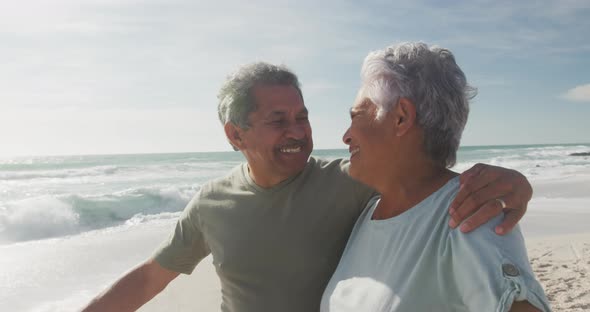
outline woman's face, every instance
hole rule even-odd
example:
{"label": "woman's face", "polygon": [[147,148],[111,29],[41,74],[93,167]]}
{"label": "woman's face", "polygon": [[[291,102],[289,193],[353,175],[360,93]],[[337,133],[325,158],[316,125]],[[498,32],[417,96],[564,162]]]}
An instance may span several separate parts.
{"label": "woman's face", "polygon": [[391,113],[387,113],[382,119],[376,121],[377,111],[377,106],[367,99],[360,99],[350,110],[351,122],[350,126],[343,136],[343,142],[349,146],[350,158],[350,167],[349,174],[354,178],[370,186],[374,186],[385,166],[389,165],[393,158],[392,153],[392,149],[395,145],[393,141],[394,135],[393,118]]}

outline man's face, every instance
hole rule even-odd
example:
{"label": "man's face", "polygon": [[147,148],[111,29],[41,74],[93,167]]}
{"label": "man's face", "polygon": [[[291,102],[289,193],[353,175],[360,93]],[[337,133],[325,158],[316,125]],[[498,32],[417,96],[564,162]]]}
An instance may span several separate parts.
{"label": "man's face", "polygon": [[308,118],[308,112],[298,91],[293,86],[256,86],[253,91],[254,99],[258,108],[249,115],[250,128],[241,132],[242,144],[241,149],[248,161],[252,176],[260,186],[271,186],[292,176],[302,171],[306,165],[313,148],[312,133]]}
{"label": "man's face", "polygon": [[384,165],[391,161],[390,157],[388,153],[392,143],[391,137],[393,128],[387,126],[392,124],[390,113],[380,120],[376,120],[377,111],[377,107],[367,99],[359,99],[351,109],[351,125],[344,135],[343,140],[345,144],[349,145],[350,159],[350,165],[349,172],[350,176],[368,185],[375,185],[373,180],[378,174],[379,170],[382,170]]}

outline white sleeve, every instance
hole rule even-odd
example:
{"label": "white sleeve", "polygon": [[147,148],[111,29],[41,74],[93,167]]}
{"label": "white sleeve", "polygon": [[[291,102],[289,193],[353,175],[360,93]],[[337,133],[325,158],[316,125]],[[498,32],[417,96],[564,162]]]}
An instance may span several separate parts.
{"label": "white sleeve", "polygon": [[495,226],[501,222],[503,216],[499,216],[470,233],[465,234],[457,229],[451,230],[448,239],[445,259],[451,262],[447,264],[451,269],[449,274],[464,304],[471,311],[509,311],[513,301],[527,301],[542,311],[550,311],[548,301],[541,286],[535,277],[529,262],[523,237],[519,227],[515,227],[513,231],[503,236],[497,235],[494,231]]}

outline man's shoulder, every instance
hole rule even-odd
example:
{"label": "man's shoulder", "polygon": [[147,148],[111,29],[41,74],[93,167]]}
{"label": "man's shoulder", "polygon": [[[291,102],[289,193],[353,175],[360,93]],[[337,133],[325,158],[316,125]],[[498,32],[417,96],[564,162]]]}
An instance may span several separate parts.
{"label": "man's shoulder", "polygon": [[240,164],[223,176],[212,179],[202,184],[197,192],[186,206],[185,211],[190,214],[198,215],[200,219],[205,212],[211,212],[215,211],[220,207],[225,207],[239,201],[235,195],[238,194],[244,189],[244,184],[243,179],[240,175],[243,164]]}
{"label": "man's shoulder", "polygon": [[244,169],[245,163],[240,163],[232,168],[231,170],[223,175],[216,178],[210,180],[204,184],[213,189],[221,187],[229,187],[235,185],[244,183]]}
{"label": "man's shoulder", "polygon": [[309,160],[311,167],[315,170],[325,172],[331,172],[329,171],[344,173],[348,173],[349,161],[346,159],[341,158],[331,159],[326,159],[314,156],[311,156]]}
{"label": "man's shoulder", "polygon": [[[375,191],[368,186],[350,177],[348,173],[349,167],[349,160],[340,158],[334,159],[325,159],[314,157],[310,158],[311,165],[313,171],[305,177],[306,182],[315,181],[311,184],[316,185],[318,190],[322,190],[324,195],[330,194],[344,198],[345,194],[353,196],[355,203],[360,206],[356,208],[360,212],[367,203],[368,199],[376,195]],[[310,183],[306,183],[308,186]]]}
{"label": "man's shoulder", "polygon": [[232,169],[224,175],[210,180],[202,184],[198,193],[196,194],[195,199],[196,200],[214,197],[219,196],[226,196],[241,188],[243,188],[246,182],[243,176],[243,168],[244,164],[239,164]]}

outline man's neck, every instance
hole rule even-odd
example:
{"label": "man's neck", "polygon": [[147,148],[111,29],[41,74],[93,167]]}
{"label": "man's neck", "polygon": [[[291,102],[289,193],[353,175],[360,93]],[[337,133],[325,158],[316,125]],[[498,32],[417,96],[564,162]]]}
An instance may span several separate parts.
{"label": "man's neck", "polygon": [[255,184],[260,187],[265,189],[269,189],[294,176],[274,174],[266,174],[268,175],[258,173],[252,170],[249,164],[247,166],[248,170],[248,174]]}

